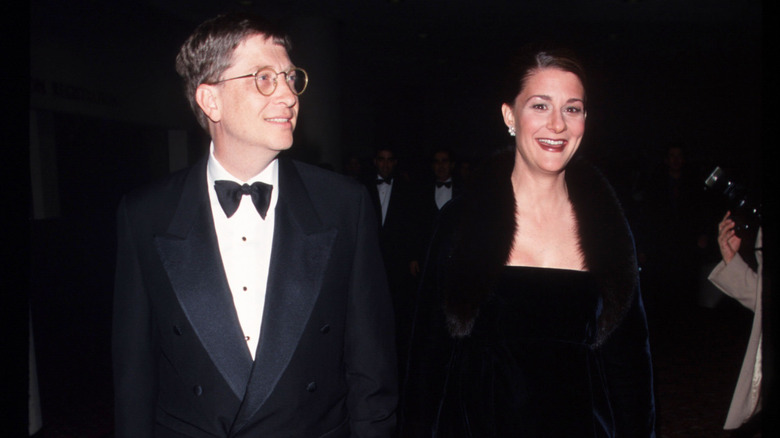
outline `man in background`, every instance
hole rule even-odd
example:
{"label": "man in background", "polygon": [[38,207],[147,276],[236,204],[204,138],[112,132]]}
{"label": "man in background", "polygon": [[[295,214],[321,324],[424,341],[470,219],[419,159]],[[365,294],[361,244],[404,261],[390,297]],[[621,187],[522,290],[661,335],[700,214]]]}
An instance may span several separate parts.
{"label": "man in background", "polygon": [[376,169],[376,178],[368,181],[367,185],[379,225],[378,229],[379,241],[393,303],[396,325],[396,343],[399,356],[399,368],[405,366],[405,354],[410,333],[416,282],[410,271],[410,264],[412,260],[414,243],[416,236],[418,219],[414,201],[414,192],[408,181],[398,175],[398,159],[394,151],[389,146],[377,149],[373,162]]}

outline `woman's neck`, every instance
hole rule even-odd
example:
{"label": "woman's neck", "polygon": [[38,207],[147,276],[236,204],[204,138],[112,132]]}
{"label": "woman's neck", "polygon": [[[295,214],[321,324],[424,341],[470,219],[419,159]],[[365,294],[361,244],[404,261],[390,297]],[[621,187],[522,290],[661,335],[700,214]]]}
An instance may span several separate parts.
{"label": "woman's neck", "polygon": [[529,171],[516,164],[511,177],[516,205],[519,210],[543,217],[569,208],[570,202],[563,172],[552,174]]}

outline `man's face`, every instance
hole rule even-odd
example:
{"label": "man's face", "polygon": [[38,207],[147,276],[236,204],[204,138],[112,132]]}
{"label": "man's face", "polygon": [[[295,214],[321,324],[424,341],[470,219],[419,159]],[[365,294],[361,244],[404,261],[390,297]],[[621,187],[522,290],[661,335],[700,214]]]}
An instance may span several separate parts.
{"label": "man's face", "polygon": [[668,149],[667,158],[667,164],[670,169],[674,171],[678,171],[682,169],[684,162],[684,158],[683,154],[682,149],[676,147],[672,147]]}
{"label": "man's face", "polygon": [[392,152],[387,150],[380,150],[374,160],[374,163],[380,176],[385,179],[390,177],[393,175],[394,171],[397,161]]}
{"label": "man's face", "polygon": [[[212,119],[211,132],[214,139],[216,148],[235,150],[255,150],[259,153],[269,153],[274,155],[291,147],[299,109],[298,98],[287,85],[282,74],[278,78],[276,89],[270,96],[265,96],[258,92],[254,78],[250,77],[228,81],[212,86],[219,110]],[[274,43],[272,39],[259,33],[248,37],[235,49],[230,67],[223,72],[220,79],[225,79],[250,74],[264,68],[269,68],[277,72],[287,72],[294,67],[284,47]]]}
{"label": "man's face", "polygon": [[433,172],[437,181],[443,182],[448,180],[451,176],[454,168],[454,163],[450,159],[449,153],[444,151],[440,151],[435,153],[433,157],[433,162],[432,164]]}

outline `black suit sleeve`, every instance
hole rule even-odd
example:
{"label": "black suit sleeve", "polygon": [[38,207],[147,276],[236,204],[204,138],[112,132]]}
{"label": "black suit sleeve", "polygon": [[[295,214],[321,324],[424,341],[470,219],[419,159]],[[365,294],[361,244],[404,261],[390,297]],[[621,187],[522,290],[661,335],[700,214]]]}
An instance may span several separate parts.
{"label": "black suit sleeve", "polygon": [[378,244],[376,217],[367,193],[361,190],[356,240],[357,245],[352,262],[345,337],[345,360],[348,389],[347,404],[350,415],[351,435],[355,437],[390,437],[394,433],[396,420],[397,388],[397,372],[393,320],[393,310],[387,286]]}
{"label": "black suit sleeve", "polygon": [[118,209],[117,220],[118,243],[113,310],[112,350],[115,396],[115,437],[122,438],[149,437],[153,436],[157,388],[156,371],[156,357],[152,340],[153,328],[149,300],[144,285],[139,263],[135,238],[128,214],[127,201],[123,199]]}

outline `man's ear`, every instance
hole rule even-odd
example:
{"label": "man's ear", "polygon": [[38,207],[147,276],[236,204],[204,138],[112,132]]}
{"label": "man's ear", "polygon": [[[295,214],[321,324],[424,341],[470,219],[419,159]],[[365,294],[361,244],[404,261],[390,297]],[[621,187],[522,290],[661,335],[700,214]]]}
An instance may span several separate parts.
{"label": "man's ear", "polygon": [[212,122],[216,123],[221,120],[221,114],[218,96],[218,92],[213,85],[205,84],[200,84],[197,88],[195,94],[195,98],[198,105],[204,113]]}

